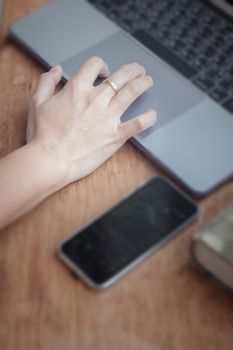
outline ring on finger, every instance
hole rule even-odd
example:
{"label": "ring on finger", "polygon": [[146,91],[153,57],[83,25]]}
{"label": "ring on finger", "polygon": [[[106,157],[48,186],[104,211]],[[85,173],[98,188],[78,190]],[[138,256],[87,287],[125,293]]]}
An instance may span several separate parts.
{"label": "ring on finger", "polygon": [[105,79],[102,83],[107,85],[111,87],[115,93],[115,95],[118,91],[118,87],[117,84],[112,81],[109,79]]}

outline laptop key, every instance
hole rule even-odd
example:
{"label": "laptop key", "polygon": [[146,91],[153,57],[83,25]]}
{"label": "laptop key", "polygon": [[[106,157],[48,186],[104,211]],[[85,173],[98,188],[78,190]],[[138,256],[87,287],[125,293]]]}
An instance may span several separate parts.
{"label": "laptop key", "polygon": [[205,77],[201,77],[197,78],[194,82],[195,86],[196,85],[205,91],[210,89],[213,88],[214,84],[211,80]]}
{"label": "laptop key", "polygon": [[[231,90],[231,83],[227,80],[233,76],[232,60],[233,48],[232,40],[233,36],[233,26],[212,11],[205,5],[201,1],[187,0],[174,1],[170,0],[146,0],[142,1],[128,0],[89,0],[102,9],[104,3],[105,13],[127,31],[151,50],[187,78],[192,80],[201,89],[208,93],[215,101],[220,103],[226,100],[232,95]],[[114,13],[114,17],[109,15]]]}
{"label": "laptop key", "polygon": [[233,97],[232,97],[224,103],[223,106],[224,107],[230,112],[233,113]]}
{"label": "laptop key", "polygon": [[112,0],[112,3],[116,6],[120,6],[124,5],[126,1],[124,0]]}
{"label": "laptop key", "polygon": [[227,78],[221,80],[219,83],[222,87],[223,88],[227,90],[229,90],[230,86],[231,88],[232,83],[232,79],[229,75]]}
{"label": "laptop key", "polygon": [[133,36],[139,41],[143,44],[149,49],[164,60],[166,62],[170,65],[172,66],[183,75],[187,78],[191,78],[193,76],[197,73],[194,69],[183,61],[171,51],[163,45],[157,40],[149,35],[149,34],[142,30],[140,30],[133,33]]}
{"label": "laptop key", "polygon": [[215,89],[209,93],[209,96],[213,98],[214,100],[218,102],[223,100],[226,99],[227,95],[227,93],[225,92],[226,91],[220,88],[217,88]]}

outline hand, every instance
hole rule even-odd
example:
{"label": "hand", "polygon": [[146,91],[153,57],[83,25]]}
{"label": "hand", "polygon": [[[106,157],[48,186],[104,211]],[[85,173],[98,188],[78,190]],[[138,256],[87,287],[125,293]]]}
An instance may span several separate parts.
{"label": "hand", "polygon": [[153,125],[156,120],[156,114],[154,110],[149,110],[142,115],[138,116],[127,122],[121,124],[120,117],[139,96],[153,85],[153,79],[145,74],[145,69],[137,63],[128,64],[121,67],[108,77],[119,87],[116,94],[111,86],[102,83],[95,88],[93,84],[98,76],[109,76],[107,64],[100,57],[91,57],[82,66],[76,74],[65,86],[61,91],[55,94],[55,88],[62,76],[62,68],[58,65],[47,73],[42,74],[37,88],[31,102],[29,113],[27,132],[27,142],[33,142],[38,144],[49,154],[58,161],[66,163],[67,171],[64,181],[64,186],[89,174],[117,151],[129,138]]}

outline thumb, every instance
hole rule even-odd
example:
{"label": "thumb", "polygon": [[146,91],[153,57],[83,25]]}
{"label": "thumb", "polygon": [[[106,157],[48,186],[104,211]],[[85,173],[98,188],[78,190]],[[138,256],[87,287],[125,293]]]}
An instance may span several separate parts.
{"label": "thumb", "polygon": [[60,81],[62,76],[62,67],[59,65],[55,66],[51,70],[46,73],[41,74],[40,79],[33,97],[33,101],[37,106],[41,104],[51,97],[53,96],[55,89],[57,85]]}

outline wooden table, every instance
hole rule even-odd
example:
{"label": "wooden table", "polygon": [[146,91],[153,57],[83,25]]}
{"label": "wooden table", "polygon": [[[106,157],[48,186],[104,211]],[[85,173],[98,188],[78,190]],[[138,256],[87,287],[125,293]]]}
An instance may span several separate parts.
{"label": "wooden table", "polygon": [[[198,221],[161,249],[148,260],[111,289],[101,293],[92,292],[70,274],[57,258],[55,252],[58,245],[66,236],[91,220],[137,187],[139,183],[160,172],[158,168],[136,150],[131,144],[126,144],[123,148],[92,175],[66,188],[49,198],[29,214],[1,232],[0,237],[0,349],[9,350],[45,350],[74,350],[154,350],[161,349],[166,350],[199,349],[222,350],[233,349],[233,298],[218,286],[194,268],[190,258],[190,238],[193,233],[233,199],[233,181],[226,184],[204,199],[199,201],[200,213]],[[32,59],[6,38],[1,46],[0,59],[0,151],[2,156],[21,146],[24,142],[28,100],[43,69]],[[9,0],[6,5],[4,28],[5,38],[9,23],[26,14],[31,10],[46,2],[46,0]]]}

